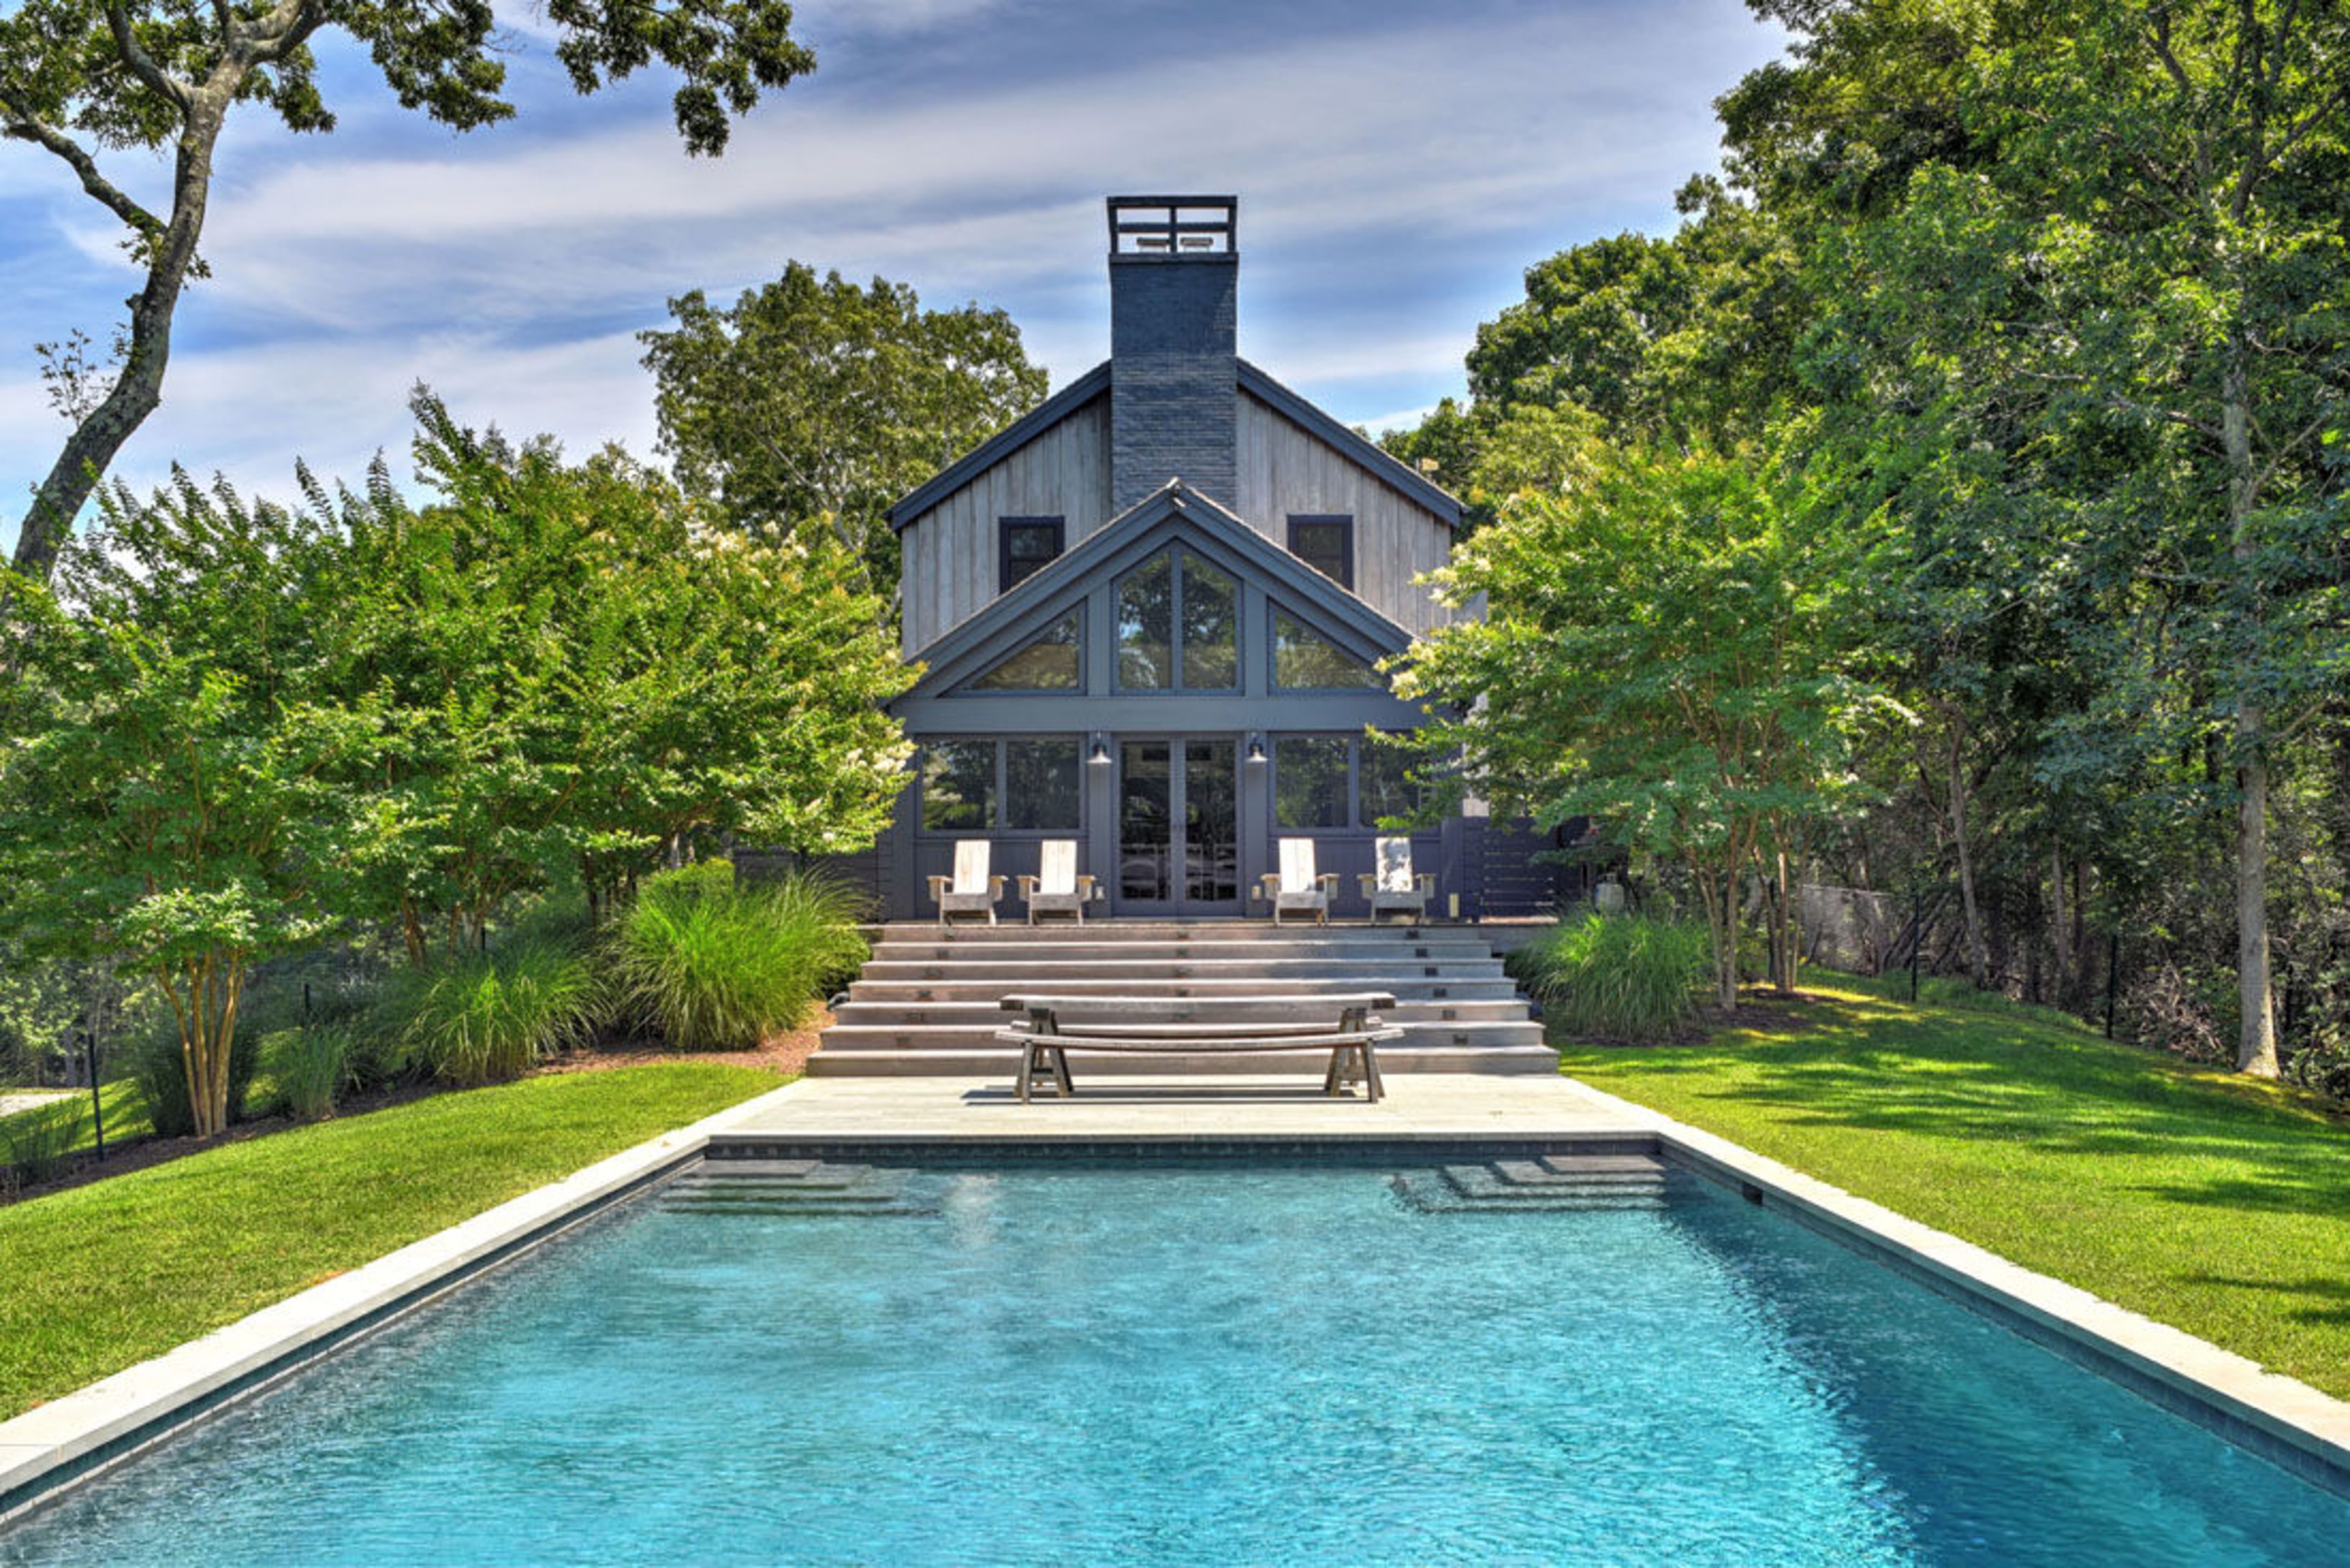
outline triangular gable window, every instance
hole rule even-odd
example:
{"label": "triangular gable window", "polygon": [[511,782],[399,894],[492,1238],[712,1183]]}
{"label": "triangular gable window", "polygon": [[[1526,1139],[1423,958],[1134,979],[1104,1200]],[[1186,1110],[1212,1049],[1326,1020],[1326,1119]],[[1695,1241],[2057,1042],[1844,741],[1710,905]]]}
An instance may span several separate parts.
{"label": "triangular gable window", "polygon": [[993,692],[1055,692],[1079,690],[1082,684],[1080,615],[1074,611],[1042,635],[971,681],[965,690]]}
{"label": "triangular gable window", "polygon": [[1294,691],[1382,690],[1386,680],[1374,670],[1284,611],[1275,608],[1274,615],[1274,687]]}

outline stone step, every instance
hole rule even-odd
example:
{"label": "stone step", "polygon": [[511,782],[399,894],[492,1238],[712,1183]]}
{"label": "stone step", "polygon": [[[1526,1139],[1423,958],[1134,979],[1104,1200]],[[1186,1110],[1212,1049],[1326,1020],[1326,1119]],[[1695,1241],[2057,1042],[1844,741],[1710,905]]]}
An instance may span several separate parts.
{"label": "stone step", "polygon": [[923,1216],[940,1212],[933,1183],[924,1183],[917,1172],[813,1161],[709,1160],[661,1187],[655,1199],[663,1211],[705,1215],[799,1217],[822,1215]]}
{"label": "stone step", "polygon": [[[811,1054],[805,1070],[810,1077],[963,1075],[993,1078],[1008,1084],[1018,1069],[1019,1051],[1010,1047],[960,1049],[881,1049],[827,1046]],[[1326,1064],[1326,1054],[1301,1052],[1195,1055],[1180,1053],[1086,1053],[1073,1048],[1072,1065],[1081,1089],[1086,1079],[1107,1076],[1226,1076],[1275,1075],[1318,1078]],[[1378,1058],[1383,1075],[1419,1073],[1463,1073],[1556,1076],[1557,1054],[1547,1046],[1529,1044],[1456,1047],[1399,1044],[1379,1048]]]}
{"label": "stone step", "polygon": [[1292,960],[1274,957],[1176,960],[1153,958],[1059,961],[1003,959],[913,961],[871,961],[863,967],[861,978],[871,981],[1004,981],[1008,988],[1046,989],[1062,981],[1105,980],[1254,978],[1274,979],[1347,978],[1367,981],[1413,979],[1438,980],[1505,979],[1499,959],[1409,960],[1326,958]]}
{"label": "stone step", "polygon": [[[820,1048],[925,1050],[983,1049],[996,1044],[993,1035],[1009,1021],[1002,1019],[986,1024],[837,1023],[822,1032]],[[1391,1049],[1421,1046],[1455,1047],[1541,1045],[1544,1037],[1541,1024],[1521,1018],[1515,1021],[1466,1022],[1421,1021],[1395,1023],[1405,1031],[1400,1040],[1378,1047],[1383,1061]]]}
{"label": "stone step", "polygon": [[1456,1164],[1444,1167],[1441,1173],[1446,1182],[1464,1199],[1517,1204],[1544,1202],[1560,1197],[1604,1199],[1616,1196],[1638,1197],[1661,1195],[1665,1180],[1661,1169],[1643,1177],[1627,1177],[1619,1172],[1590,1179],[1552,1172],[1547,1182],[1523,1182],[1506,1179],[1489,1164]]}
{"label": "stone step", "polygon": [[1015,922],[990,926],[962,922],[942,928],[935,923],[900,922],[860,928],[869,942],[1023,943],[1037,940],[1149,944],[1174,940],[1315,940],[1347,942],[1421,940],[1480,942],[1489,940],[1480,928],[1463,925],[1408,925],[1391,921],[1377,925],[1357,921],[1322,925],[1289,923],[1277,927],[1266,919],[1196,921],[1090,920],[1081,926],[1063,922],[1034,927]]}
{"label": "stone step", "polygon": [[[1444,977],[1378,978],[1369,984],[1356,983],[1348,975],[1282,977],[1280,991],[1305,995],[1375,990],[1391,992],[1401,1002],[1442,1002],[1457,1001],[1501,1001],[1520,998],[1515,984],[1505,976],[1468,979]],[[967,977],[949,980],[879,980],[862,977],[849,985],[847,995],[850,1003],[981,1002],[993,1007],[1005,993],[1043,988],[1033,981],[1009,982],[1000,978]],[[1254,995],[1267,990],[1261,977],[1233,976],[1181,977],[1100,976],[1054,981],[1051,990],[1083,994],[1211,998],[1220,995]]]}
{"label": "stone step", "polygon": [[1465,1194],[1440,1172],[1418,1171],[1400,1173],[1392,1179],[1391,1187],[1410,1209],[1430,1214],[1609,1212],[1657,1210],[1666,1206],[1661,1181],[1652,1189],[1523,1189],[1516,1197],[1503,1199]]}
{"label": "stone step", "polygon": [[887,940],[872,946],[871,961],[886,962],[993,962],[1000,959],[1048,962],[1279,957],[1287,960],[1336,959],[1405,963],[1419,961],[1485,962],[1495,958],[1489,944],[1472,940],[1331,940],[1259,932],[1207,940],[1111,942],[1040,940],[1021,944]]}
{"label": "stone step", "polygon": [[[1011,1020],[995,996],[945,1001],[852,999],[832,1009],[837,1026],[952,1026],[1000,1028]],[[1524,1001],[1513,997],[1476,1000],[1399,999],[1394,1006],[1380,1010],[1381,1017],[1393,1023],[1516,1023],[1527,1021],[1530,1015]]]}

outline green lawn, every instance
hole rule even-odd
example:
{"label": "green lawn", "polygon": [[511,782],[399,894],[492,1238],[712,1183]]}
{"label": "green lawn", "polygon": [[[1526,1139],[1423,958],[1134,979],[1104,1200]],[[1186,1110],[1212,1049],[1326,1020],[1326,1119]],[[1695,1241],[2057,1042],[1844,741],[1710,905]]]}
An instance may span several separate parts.
{"label": "green lawn", "polygon": [[[119,1142],[147,1134],[151,1130],[143,1099],[132,1080],[121,1079],[101,1085],[105,1137],[109,1150]],[[72,1101],[81,1120],[73,1148],[87,1149],[93,1147],[96,1137],[88,1113],[89,1099],[87,1088],[75,1091]],[[36,1117],[48,1113],[52,1107],[42,1107],[0,1118],[0,1124]]]}
{"label": "green lawn", "polygon": [[123,1368],[610,1155],[779,1085],[771,1072],[705,1064],[679,1064],[540,1077],[301,1127],[0,1209],[0,1419]]}
{"label": "green lawn", "polygon": [[2201,1336],[2340,1397],[2350,1397],[2350,1121],[2291,1090],[2175,1064],[2034,1009],[1975,1010],[1902,1002],[1812,986],[1800,1027],[1724,1031],[1702,1045],[1649,1048],[1563,1047],[1563,1069],[1579,1079],[1717,1134],[2019,1262]]}

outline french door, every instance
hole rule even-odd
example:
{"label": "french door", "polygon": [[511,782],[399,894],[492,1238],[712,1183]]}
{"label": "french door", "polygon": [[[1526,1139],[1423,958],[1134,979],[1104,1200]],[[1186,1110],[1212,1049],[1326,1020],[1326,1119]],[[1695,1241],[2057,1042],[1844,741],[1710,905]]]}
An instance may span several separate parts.
{"label": "french door", "polygon": [[1232,737],[1122,738],[1119,742],[1118,910],[1122,913],[1189,915],[1240,913],[1237,742]]}

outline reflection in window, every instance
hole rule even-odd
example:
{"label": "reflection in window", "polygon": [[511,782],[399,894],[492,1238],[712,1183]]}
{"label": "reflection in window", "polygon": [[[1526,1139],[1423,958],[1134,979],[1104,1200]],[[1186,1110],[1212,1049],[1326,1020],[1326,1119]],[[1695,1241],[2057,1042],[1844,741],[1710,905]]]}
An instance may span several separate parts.
{"label": "reflection in window", "polygon": [[1038,740],[1014,740],[1005,742],[1004,826],[1014,829],[1075,830],[1079,826],[1080,744],[1075,737]]}
{"label": "reflection in window", "polygon": [[1076,690],[1081,685],[1079,617],[1074,613],[970,683],[970,690],[994,691],[1054,691]]}
{"label": "reflection in window", "polygon": [[1284,611],[1276,610],[1274,616],[1274,685],[1277,690],[1378,690],[1386,684],[1377,672]]}
{"label": "reflection in window", "polygon": [[1005,517],[1000,521],[999,592],[1005,592],[1057,557],[1063,551],[1064,520],[1059,517]]}
{"label": "reflection in window", "polygon": [[1420,793],[1407,776],[1413,756],[1367,737],[1357,740],[1357,784],[1359,822],[1365,827],[1377,826],[1382,817],[1408,817],[1419,808]]}
{"label": "reflection in window", "polygon": [[1348,738],[1339,736],[1287,736],[1275,739],[1274,752],[1274,824],[1281,828],[1347,827],[1348,821]]}
{"label": "reflection in window", "polygon": [[1165,691],[1175,686],[1172,650],[1173,599],[1174,589],[1171,556],[1162,554],[1120,580],[1117,588],[1118,635],[1118,685],[1128,691]]}
{"label": "reflection in window", "polygon": [[1183,630],[1181,684],[1189,690],[1232,689],[1238,687],[1237,591],[1232,578],[1187,554],[1181,557],[1180,593]]}
{"label": "reflection in window", "polygon": [[1289,546],[1294,555],[1326,576],[1351,589],[1353,586],[1352,518],[1346,516],[1301,516],[1293,514],[1289,520]]}
{"label": "reflection in window", "polygon": [[996,746],[993,741],[944,741],[930,742],[924,749],[921,780],[921,826],[926,832],[984,830],[993,825]]}

